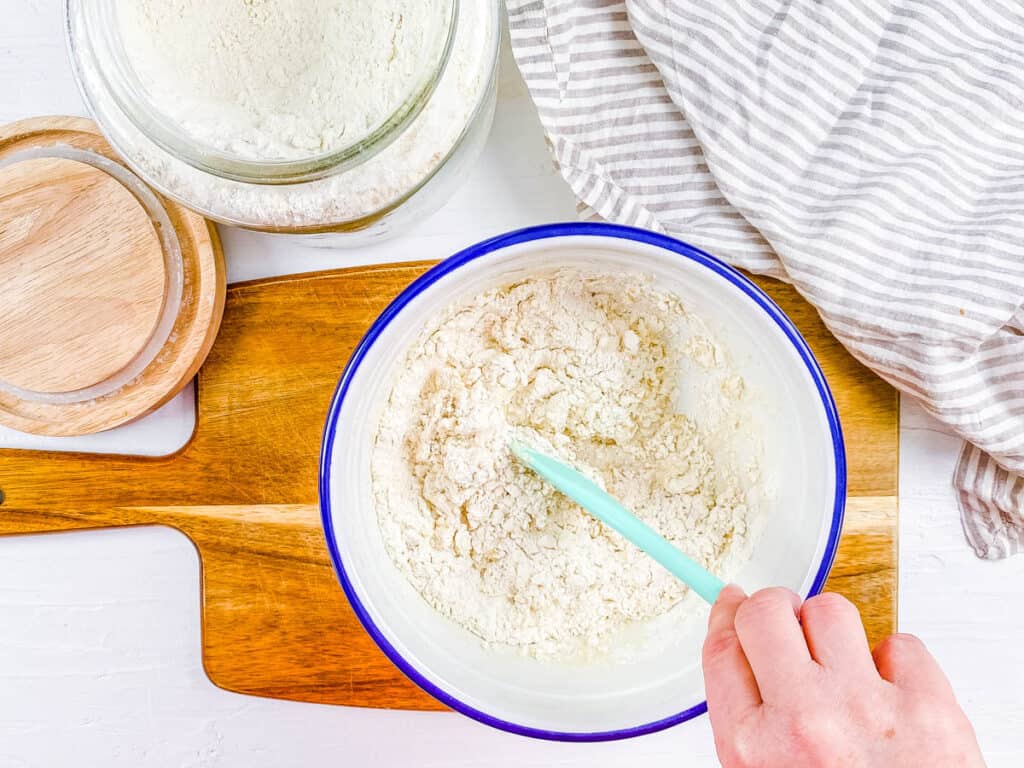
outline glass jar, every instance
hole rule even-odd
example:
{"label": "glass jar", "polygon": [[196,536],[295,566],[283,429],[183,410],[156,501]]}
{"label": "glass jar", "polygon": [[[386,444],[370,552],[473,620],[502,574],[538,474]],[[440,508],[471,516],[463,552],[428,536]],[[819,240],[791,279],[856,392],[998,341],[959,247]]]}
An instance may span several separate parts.
{"label": "glass jar", "polygon": [[199,141],[160,112],[130,67],[117,18],[119,0],[64,0],[69,48],[77,79],[88,106],[105,136],[137,174],[155,189],[217,222],[263,231],[307,234],[338,233],[340,244],[358,244],[402,230],[443,205],[483,147],[493,117],[500,28],[500,0],[438,0],[441,11],[435,43],[428,46],[431,57],[418,80],[412,83],[397,108],[369,132],[323,154],[294,158],[263,160],[221,150]]}

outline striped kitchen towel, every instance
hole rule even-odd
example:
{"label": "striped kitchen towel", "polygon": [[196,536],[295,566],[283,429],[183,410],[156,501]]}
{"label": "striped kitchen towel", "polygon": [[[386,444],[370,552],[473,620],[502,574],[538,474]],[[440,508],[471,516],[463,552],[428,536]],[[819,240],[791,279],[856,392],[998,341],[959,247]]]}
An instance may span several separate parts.
{"label": "striped kitchen towel", "polygon": [[980,557],[999,559],[1024,549],[1024,6],[1015,0],[856,0],[833,3],[804,0],[507,0],[515,57],[540,114],[556,163],[578,198],[582,214],[676,234],[740,267],[790,280],[817,307],[829,328],[853,354],[967,440],[954,476],[966,538]]}

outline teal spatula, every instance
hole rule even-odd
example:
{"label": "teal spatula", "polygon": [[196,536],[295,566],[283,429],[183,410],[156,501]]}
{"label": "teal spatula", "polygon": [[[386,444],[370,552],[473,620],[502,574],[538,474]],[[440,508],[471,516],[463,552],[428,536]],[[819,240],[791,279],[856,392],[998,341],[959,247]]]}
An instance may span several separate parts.
{"label": "teal spatula", "polygon": [[690,587],[710,604],[714,603],[725,584],[693,560],[681,552],[663,537],[635,516],[592,481],[577,471],[521,443],[513,441],[509,448],[519,460],[558,490],[576,502],[585,510],[617,531]]}

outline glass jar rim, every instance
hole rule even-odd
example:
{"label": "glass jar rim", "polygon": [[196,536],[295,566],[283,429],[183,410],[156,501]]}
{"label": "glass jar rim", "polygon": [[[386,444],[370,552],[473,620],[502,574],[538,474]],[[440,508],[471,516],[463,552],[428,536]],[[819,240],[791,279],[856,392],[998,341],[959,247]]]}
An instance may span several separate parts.
{"label": "glass jar rim", "polygon": [[[162,149],[203,173],[234,181],[257,184],[289,184],[313,181],[358,166],[384,149],[412,123],[430,100],[448,64],[455,40],[460,0],[442,0],[444,17],[432,56],[433,65],[416,83],[404,101],[383,121],[366,135],[342,148],[304,158],[273,160],[252,160],[199,144],[187,132],[169,127],[174,121],[160,119],[163,114],[140,96],[145,92],[135,75],[119,42],[115,24],[90,24],[91,17],[89,13],[73,14],[74,6],[91,6],[98,11],[103,0],[65,0],[67,34],[73,57],[81,61],[81,46],[89,47],[96,74],[119,109],[137,129]],[[112,66],[102,66],[94,48],[99,40],[111,55],[107,63]],[[75,28],[76,21],[85,26],[84,30]]]}

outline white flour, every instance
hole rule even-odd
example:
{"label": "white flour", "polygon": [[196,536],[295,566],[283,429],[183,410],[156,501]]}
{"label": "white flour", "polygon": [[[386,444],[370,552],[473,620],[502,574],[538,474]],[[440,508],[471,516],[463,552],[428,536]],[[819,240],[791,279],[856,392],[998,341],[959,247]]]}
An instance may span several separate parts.
{"label": "white flour", "polygon": [[157,108],[205,145],[252,160],[285,160],[319,155],[351,144],[375,130],[406,100],[423,74],[431,69],[431,56],[442,38],[443,0],[132,0],[118,5],[121,34],[129,61]]}
{"label": "white flour", "polygon": [[[290,231],[356,222],[372,220],[416,190],[461,148],[460,141],[470,134],[480,143],[484,135],[476,136],[474,119],[480,121],[479,131],[486,131],[489,114],[484,107],[493,96],[493,66],[499,27],[496,0],[477,0],[459,3],[455,35],[448,63],[433,93],[419,115],[385,148],[352,168],[313,181],[287,184],[247,183],[217,176],[192,166],[163,149],[137,129],[117,107],[106,92],[99,66],[87,59],[82,62],[82,79],[97,101],[94,106],[111,141],[150,185],[209,217],[242,226]],[[430,5],[437,0],[396,0],[398,6]],[[273,131],[279,138],[284,122],[271,121]],[[252,94],[253,104],[278,97]],[[464,172],[453,158],[448,164],[453,174]],[[281,144],[313,143],[317,140],[286,139]],[[251,144],[269,141],[265,130],[262,139],[253,134]],[[334,134],[313,129],[306,136]],[[236,114],[243,123],[248,119],[243,111]],[[380,2],[365,0],[369,6],[378,7]]]}
{"label": "white flour", "polygon": [[448,308],[424,330],[399,367],[376,434],[371,463],[375,503],[385,545],[396,565],[430,605],[489,643],[511,646],[536,657],[569,657],[603,652],[614,633],[666,613],[686,595],[686,589],[651,559],[515,462],[506,447],[513,435],[578,467],[683,550],[715,571],[747,544],[748,516],[754,514],[756,469],[738,467],[682,409],[689,371],[699,371],[705,396],[698,407],[715,413],[700,422],[736,432],[744,387],[698,319],[688,315],[678,299],[639,276],[561,271],[486,293]]}

